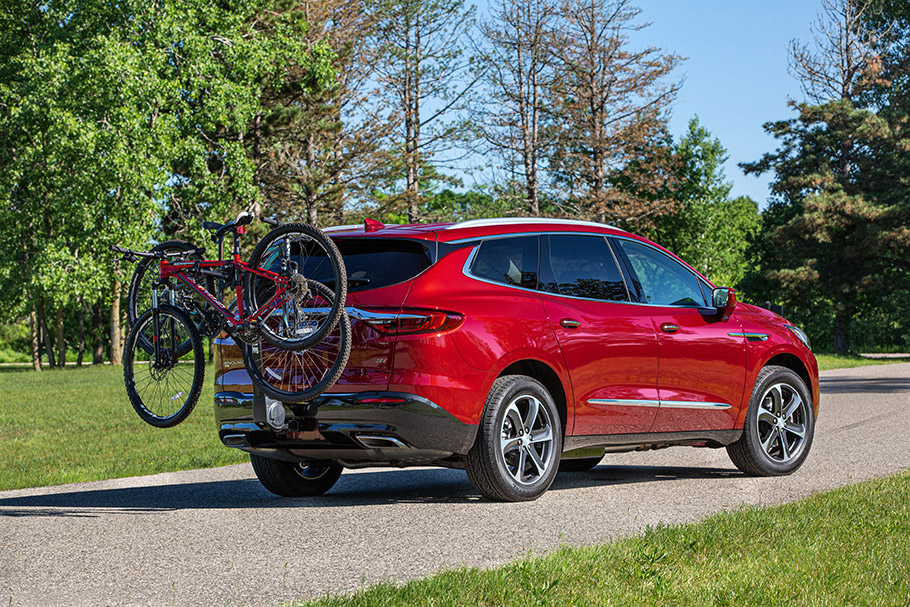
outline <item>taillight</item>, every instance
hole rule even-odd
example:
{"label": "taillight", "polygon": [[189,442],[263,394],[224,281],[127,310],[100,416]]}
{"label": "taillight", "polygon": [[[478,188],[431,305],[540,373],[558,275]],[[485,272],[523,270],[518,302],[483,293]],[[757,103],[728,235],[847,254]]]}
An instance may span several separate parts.
{"label": "taillight", "polygon": [[368,314],[363,320],[382,333],[404,335],[427,333],[443,333],[456,329],[464,320],[463,315],[457,313],[437,310],[415,309],[403,309],[396,313],[378,313]]}

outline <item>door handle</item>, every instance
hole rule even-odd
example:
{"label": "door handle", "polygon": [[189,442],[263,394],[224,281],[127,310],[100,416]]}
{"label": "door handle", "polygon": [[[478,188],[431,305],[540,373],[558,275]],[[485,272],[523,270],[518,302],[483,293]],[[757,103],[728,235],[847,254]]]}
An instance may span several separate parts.
{"label": "door handle", "polygon": [[666,333],[675,333],[679,331],[680,327],[675,324],[665,322],[660,325],[660,330]]}
{"label": "door handle", "polygon": [[559,321],[559,324],[566,329],[573,329],[577,328],[581,326],[581,322],[573,319],[568,318],[564,318]]}

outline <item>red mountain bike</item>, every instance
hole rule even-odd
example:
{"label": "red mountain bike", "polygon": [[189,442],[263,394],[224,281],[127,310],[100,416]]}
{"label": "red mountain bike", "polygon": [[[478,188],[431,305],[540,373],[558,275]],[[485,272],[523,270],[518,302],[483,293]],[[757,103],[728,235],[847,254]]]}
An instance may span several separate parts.
{"label": "red mountain bike", "polygon": [[[140,417],[151,425],[168,428],[183,421],[196,405],[204,379],[203,335],[213,337],[225,330],[240,346],[248,373],[268,396],[286,402],[303,402],[318,396],[334,384],[344,369],[350,350],[350,324],[344,309],[347,285],[344,263],[334,243],[320,231],[306,224],[284,224],[262,218],[274,228],[257,245],[248,264],[240,259],[239,239],[254,216],[243,212],[231,223],[204,222],[219,250],[218,260],[205,260],[205,250],[183,241],[167,241],[148,251],[135,251],[115,246],[110,247],[128,261],[140,260],[130,285],[127,306],[131,329],[126,341],[123,362],[127,394]],[[224,259],[224,238],[233,237],[231,257]],[[233,289],[236,297],[231,305],[224,305],[225,294]]]}

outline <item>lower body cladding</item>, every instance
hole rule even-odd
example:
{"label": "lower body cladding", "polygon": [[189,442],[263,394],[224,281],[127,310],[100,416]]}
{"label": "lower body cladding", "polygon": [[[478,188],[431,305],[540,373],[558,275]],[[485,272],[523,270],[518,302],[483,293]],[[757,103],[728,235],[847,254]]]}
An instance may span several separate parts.
{"label": "lower body cladding", "polygon": [[381,392],[365,392],[350,394],[325,394],[308,403],[285,404],[263,396],[232,392],[222,392],[215,395],[215,409],[220,438],[225,445],[267,457],[297,462],[332,460],[350,468],[387,464],[395,466],[436,465],[459,467],[475,439],[477,426],[463,423],[431,401],[412,394]]}
{"label": "lower body cladding", "polygon": [[[258,394],[222,392],[215,395],[215,414],[223,444],[265,457],[303,463],[330,460],[351,468],[385,465],[398,466],[434,465],[463,468],[465,456],[474,443],[478,427],[463,423],[436,404],[424,398],[408,393],[366,392],[350,394],[326,394],[306,404],[284,404]],[[673,446],[687,446],[717,448],[733,443],[741,436],[742,429],[718,431],[676,432],[565,437],[563,459],[583,458],[605,453],[656,449]]]}

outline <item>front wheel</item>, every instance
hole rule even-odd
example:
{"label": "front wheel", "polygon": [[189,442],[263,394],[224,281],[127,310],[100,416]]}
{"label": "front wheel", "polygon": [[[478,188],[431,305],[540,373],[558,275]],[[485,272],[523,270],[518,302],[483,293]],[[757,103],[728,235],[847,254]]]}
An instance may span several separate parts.
{"label": "front wheel", "polygon": [[342,471],[342,466],[333,462],[318,462],[298,463],[264,457],[250,453],[251,463],[259,481],[269,491],[277,495],[285,497],[307,497],[321,495],[333,487],[339,478]]}
{"label": "front wheel", "polygon": [[499,501],[529,501],[537,498],[549,488],[556,476],[563,442],[561,422],[556,405],[546,388],[533,378],[519,375],[499,377],[494,383],[486,402],[477,438],[467,457],[466,470],[473,485],[487,498]]}
{"label": "front wheel", "polygon": [[802,379],[790,369],[776,366],[767,366],[759,373],[752,393],[742,434],[738,440],[727,447],[728,454],[738,469],[751,476],[778,476],[791,474],[801,466],[807,457],[813,440],[815,419],[810,393]]}
{"label": "front wheel", "polygon": [[[146,423],[159,428],[171,427],[180,423],[191,413],[198,400],[204,379],[205,361],[201,339],[190,319],[180,308],[164,305],[155,310],[150,309],[138,317],[126,340],[123,362],[124,378],[128,397],[137,413]],[[143,343],[150,344],[147,351]]]}
{"label": "front wheel", "polygon": [[[247,309],[251,311],[269,306],[269,311],[260,318],[260,329],[264,339],[276,347],[289,350],[303,350],[316,345],[333,330],[344,311],[347,288],[346,271],[342,257],[335,243],[321,231],[306,224],[292,223],[275,228],[262,239],[252,254],[249,264],[254,271],[247,273],[244,293]],[[276,284],[271,278],[255,273],[264,271],[280,274],[287,282],[284,292],[276,290]]]}

